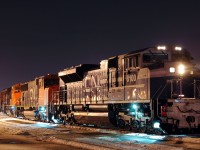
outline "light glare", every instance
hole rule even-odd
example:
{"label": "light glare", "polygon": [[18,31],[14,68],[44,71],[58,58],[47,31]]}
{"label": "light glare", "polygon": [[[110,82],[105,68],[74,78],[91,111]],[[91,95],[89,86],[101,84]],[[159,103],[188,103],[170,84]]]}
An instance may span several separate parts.
{"label": "light glare", "polygon": [[11,106],[11,109],[15,109],[15,106]]}
{"label": "light glare", "polygon": [[181,65],[178,66],[178,72],[181,76],[182,75],[185,73],[185,66],[181,64]]}
{"label": "light glare", "polygon": [[160,123],[159,122],[155,122],[153,125],[154,128],[160,128]]}
{"label": "light glare", "polygon": [[181,51],[182,49],[182,47],[177,47],[179,46],[175,47],[176,52],[177,51]]}
{"label": "light glare", "polygon": [[170,67],[169,69],[170,73],[175,73],[175,68],[174,67]]}
{"label": "light glare", "polygon": [[135,104],[132,105],[133,109],[137,109],[137,105]]}
{"label": "light glare", "polygon": [[157,49],[160,50],[166,50],[166,46],[158,46]]}
{"label": "light glare", "polygon": [[184,94],[180,94],[179,97],[183,98],[184,96]]}

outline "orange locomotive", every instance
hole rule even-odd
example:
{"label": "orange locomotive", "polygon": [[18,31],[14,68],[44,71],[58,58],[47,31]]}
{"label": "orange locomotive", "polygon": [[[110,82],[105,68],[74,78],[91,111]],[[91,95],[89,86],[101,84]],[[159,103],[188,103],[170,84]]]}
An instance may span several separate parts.
{"label": "orange locomotive", "polygon": [[14,84],[12,87],[12,93],[11,98],[10,105],[21,106],[21,98],[22,94],[21,89],[21,83],[17,83],[19,84]]}
{"label": "orange locomotive", "polygon": [[[58,75],[49,74],[48,75],[35,78],[36,79],[23,83],[15,84],[10,88],[4,89],[1,93],[1,106],[5,113],[12,116],[16,117],[20,117],[32,119],[37,119],[44,120],[48,121],[48,118],[47,118],[49,111],[48,111],[50,104],[54,102],[52,98],[55,98],[54,93],[54,91],[58,91],[59,87],[58,82]],[[10,92],[5,92],[10,90],[11,88]]]}

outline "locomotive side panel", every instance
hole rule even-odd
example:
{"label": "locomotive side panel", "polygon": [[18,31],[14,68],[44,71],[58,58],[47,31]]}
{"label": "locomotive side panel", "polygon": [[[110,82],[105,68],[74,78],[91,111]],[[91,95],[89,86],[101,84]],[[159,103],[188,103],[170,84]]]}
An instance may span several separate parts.
{"label": "locomotive side panel", "polygon": [[124,87],[125,83],[124,78],[124,55],[120,55],[118,56],[114,56],[116,57],[109,58],[108,64],[109,70],[108,69],[109,73],[109,90],[108,95],[109,103],[121,103],[118,101],[124,101],[125,99]]}
{"label": "locomotive side panel", "polygon": [[145,68],[144,69],[136,70],[137,71],[131,70],[126,74],[125,78],[126,78],[125,95],[125,100],[128,101],[133,100],[138,102],[143,101],[150,102],[150,74],[149,69]]}
{"label": "locomotive side panel", "polygon": [[38,81],[38,106],[45,105],[44,102],[45,91],[44,86],[44,78],[39,78]]}
{"label": "locomotive side panel", "polygon": [[[139,67],[140,62],[140,58],[138,54],[132,55],[134,54],[128,55],[129,54],[125,55],[121,55],[117,57],[110,59],[111,66],[112,66],[109,70],[109,94],[108,92],[110,104],[111,103],[124,103],[135,102],[133,101],[141,102],[145,102],[149,103],[150,101],[150,73],[149,69],[145,68],[141,69]],[[116,62],[117,60],[117,63],[113,63],[115,59]]]}
{"label": "locomotive side panel", "polygon": [[36,78],[36,82],[38,89],[38,106],[48,105],[50,102],[52,98],[52,95],[49,95],[50,91],[52,92],[54,91],[58,91],[59,84],[59,80],[57,75],[48,74],[48,75]]}
{"label": "locomotive side panel", "polygon": [[21,83],[17,84],[16,84],[12,86],[12,96],[11,100],[10,105],[14,105],[18,106],[21,105]]}
{"label": "locomotive side panel", "polygon": [[0,99],[1,97],[0,103],[1,101],[1,108],[2,112],[7,113],[8,108],[10,104],[11,98],[11,87],[9,88],[7,88],[1,91],[1,96]]}
{"label": "locomotive side panel", "polygon": [[26,106],[26,102],[27,102],[29,98],[28,95],[28,83],[23,83],[21,87],[22,94],[21,95],[21,106],[25,107]]}
{"label": "locomotive side panel", "polygon": [[66,97],[67,101],[67,104],[81,104],[83,102],[82,95],[82,82],[80,81],[76,82],[68,83],[66,85],[67,91],[66,89],[67,93]]}
{"label": "locomotive side panel", "polygon": [[[123,77],[122,75],[118,76],[117,74],[118,74],[117,68],[110,68],[109,71],[109,91],[108,95],[110,103],[112,101],[116,102],[121,100],[122,102],[124,99],[124,89],[123,82],[124,84]],[[121,81],[121,84],[118,84],[117,81]]]}
{"label": "locomotive side panel", "polygon": [[95,70],[87,72],[86,72],[84,77],[83,80],[83,99],[85,100],[86,104],[99,104],[103,103],[108,100],[107,95],[108,88],[107,86],[108,82],[107,81],[108,76],[107,75],[107,69],[97,69],[99,70]]}
{"label": "locomotive side panel", "polygon": [[[89,64],[82,64],[80,65],[66,69],[65,69],[62,71],[58,72],[59,80],[60,78],[59,85],[60,89],[59,96],[59,104],[74,104],[79,103],[84,104],[87,100],[89,103],[90,99],[90,89],[83,89],[83,85],[82,81],[86,72],[92,70],[99,68],[99,65]],[[89,83],[90,81],[88,80],[87,82]]]}
{"label": "locomotive side panel", "polygon": [[39,90],[38,92],[38,86],[36,80],[31,80],[33,81],[29,81],[28,84],[28,99],[29,100],[25,101],[25,106],[30,107],[37,107],[38,103],[38,99],[39,93],[38,94]]}

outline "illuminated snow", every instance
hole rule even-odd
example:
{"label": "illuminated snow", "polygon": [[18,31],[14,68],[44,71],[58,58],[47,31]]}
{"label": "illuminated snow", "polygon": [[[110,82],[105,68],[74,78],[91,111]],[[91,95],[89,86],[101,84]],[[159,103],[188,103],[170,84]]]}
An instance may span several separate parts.
{"label": "illuminated snow", "polygon": [[[92,149],[96,150],[97,149],[101,150],[102,145],[108,147],[105,149],[134,149],[132,150],[141,149],[146,149],[150,150],[159,149],[172,150],[183,149],[181,148],[175,147],[168,145],[159,145],[158,143],[163,140],[168,140],[169,137],[165,136],[151,135],[135,133],[129,133],[127,134],[115,132],[108,130],[99,129],[91,128],[86,128],[85,132],[89,134],[92,133],[110,133],[103,136],[98,134],[94,136],[88,137],[82,135],[81,138],[76,135],[70,133],[70,131],[66,132],[66,130],[70,130],[70,128],[76,130],[82,130],[83,127],[79,127],[73,126],[69,128],[68,126],[62,128],[55,124],[49,123],[39,122],[35,123],[34,121],[28,120],[23,120],[9,117],[1,113],[0,114],[0,133],[11,135],[23,135],[36,137],[37,140],[42,141],[46,141],[58,144],[62,144],[67,145],[78,147],[84,149]],[[193,138],[185,136],[184,135],[180,136],[174,135],[175,136],[170,136],[171,140],[176,141],[188,142],[192,142],[200,144],[200,138]],[[23,124],[19,124],[20,121]],[[55,130],[58,128],[60,130]]]}

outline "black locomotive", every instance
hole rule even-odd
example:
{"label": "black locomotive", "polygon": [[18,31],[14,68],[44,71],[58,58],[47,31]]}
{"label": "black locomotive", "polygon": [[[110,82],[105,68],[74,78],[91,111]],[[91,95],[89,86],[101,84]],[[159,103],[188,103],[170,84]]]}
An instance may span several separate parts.
{"label": "black locomotive", "polygon": [[[134,51],[129,53],[117,56],[101,61],[99,66],[87,64],[81,65],[63,70],[58,73],[60,80],[60,97],[59,102],[54,104],[61,115],[65,124],[68,121],[72,122],[89,123],[104,124],[105,117],[115,126],[122,128],[126,128],[135,129],[141,131],[146,131],[147,129],[153,127],[156,131],[162,129],[169,132],[181,129],[198,129],[200,125],[200,104],[198,87],[199,89],[199,71],[192,62],[192,58],[187,50],[180,47],[175,47],[157,46]],[[195,111],[190,111],[191,107],[193,107]],[[185,107],[183,112],[180,107]]]}

